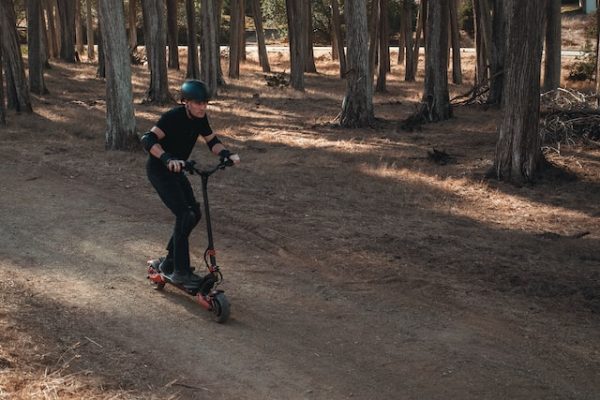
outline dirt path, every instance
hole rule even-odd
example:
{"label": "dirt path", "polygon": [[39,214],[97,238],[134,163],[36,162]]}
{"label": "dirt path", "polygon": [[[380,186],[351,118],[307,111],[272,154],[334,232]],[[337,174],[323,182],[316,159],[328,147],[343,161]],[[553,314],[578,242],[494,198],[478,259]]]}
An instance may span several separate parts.
{"label": "dirt path", "polygon": [[[336,107],[326,96],[313,105],[315,96],[283,105],[279,94],[261,97],[261,109],[232,99],[244,97],[244,89],[232,90],[214,105],[215,122],[245,162],[238,168],[218,174],[211,183],[216,238],[233,314],[229,323],[220,326],[190,298],[172,290],[154,292],[145,278],[145,260],[160,253],[173,221],[144,179],[142,154],[103,153],[101,139],[73,133],[74,128],[39,138],[33,128],[11,128],[2,134],[0,172],[0,372],[0,397],[29,383],[14,374],[52,372],[78,380],[95,396],[130,398],[169,398],[173,393],[183,399],[595,399],[600,392],[599,283],[598,176],[600,161],[598,153],[589,152],[581,182],[524,188],[494,186],[471,178],[487,163],[494,135],[489,116],[461,111],[456,121],[402,137],[390,124],[379,130],[341,132],[319,123],[319,107]],[[462,157],[459,163],[443,169],[431,165],[423,155],[435,143]],[[590,231],[583,239],[539,235],[545,232],[571,233]],[[227,114],[245,112],[244,129],[227,119]],[[258,116],[285,118],[284,130],[271,120],[261,126]],[[392,95],[380,101],[381,114],[395,105]],[[203,243],[203,228],[199,225],[193,236],[194,243]],[[197,262],[204,248],[195,248],[194,257]],[[206,159],[202,149],[195,156]]]}

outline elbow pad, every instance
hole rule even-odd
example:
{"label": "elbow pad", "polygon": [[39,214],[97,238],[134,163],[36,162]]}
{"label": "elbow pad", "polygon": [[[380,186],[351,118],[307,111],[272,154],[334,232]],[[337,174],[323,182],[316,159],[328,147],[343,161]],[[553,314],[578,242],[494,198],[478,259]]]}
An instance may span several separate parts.
{"label": "elbow pad", "polygon": [[148,153],[154,144],[158,143],[158,138],[154,132],[150,131],[144,134],[141,138],[141,143],[143,144],[144,148]]}
{"label": "elbow pad", "polygon": [[217,144],[221,143],[221,142],[216,135],[211,140],[207,142],[207,144],[210,150],[212,151],[213,147]]}

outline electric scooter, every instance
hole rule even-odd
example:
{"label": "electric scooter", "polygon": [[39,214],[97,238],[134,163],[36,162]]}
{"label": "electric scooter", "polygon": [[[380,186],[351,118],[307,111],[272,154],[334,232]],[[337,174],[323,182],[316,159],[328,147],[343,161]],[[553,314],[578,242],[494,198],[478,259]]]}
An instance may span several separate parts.
{"label": "electric scooter", "polygon": [[202,190],[204,206],[204,216],[206,220],[207,232],[208,246],[204,253],[204,261],[209,272],[198,286],[192,288],[179,284],[174,283],[169,280],[169,276],[161,272],[159,268],[162,259],[155,259],[147,261],[148,271],[148,278],[157,290],[162,290],[167,284],[171,284],[189,295],[193,296],[198,303],[204,308],[212,313],[216,322],[223,323],[228,320],[230,313],[230,304],[223,291],[217,287],[223,282],[223,276],[216,261],[216,253],[214,245],[210,215],[207,189],[208,179],[212,174],[234,164],[232,160],[226,159],[213,168],[203,171],[196,169],[196,161],[187,161],[184,168],[191,176],[195,174],[201,177],[202,181]]}

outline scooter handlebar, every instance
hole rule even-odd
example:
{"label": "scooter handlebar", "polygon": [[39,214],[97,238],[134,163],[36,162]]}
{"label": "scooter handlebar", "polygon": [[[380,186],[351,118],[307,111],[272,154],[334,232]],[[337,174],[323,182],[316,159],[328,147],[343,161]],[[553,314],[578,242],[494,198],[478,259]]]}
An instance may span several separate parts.
{"label": "scooter handlebar", "polygon": [[228,158],[224,160],[220,161],[220,163],[213,167],[206,170],[200,170],[196,168],[196,161],[192,160],[186,161],[184,166],[184,170],[191,174],[196,173],[200,175],[210,176],[215,172],[221,169],[225,169],[227,167],[234,166],[234,161]]}

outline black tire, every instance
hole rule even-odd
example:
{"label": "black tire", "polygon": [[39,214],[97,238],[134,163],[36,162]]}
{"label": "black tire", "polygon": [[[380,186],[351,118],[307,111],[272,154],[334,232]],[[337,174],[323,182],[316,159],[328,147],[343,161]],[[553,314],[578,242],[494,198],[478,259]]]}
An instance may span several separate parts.
{"label": "black tire", "polygon": [[214,318],[217,323],[224,323],[228,320],[230,313],[230,305],[228,300],[223,293],[217,293],[212,300],[213,310],[212,310]]}

